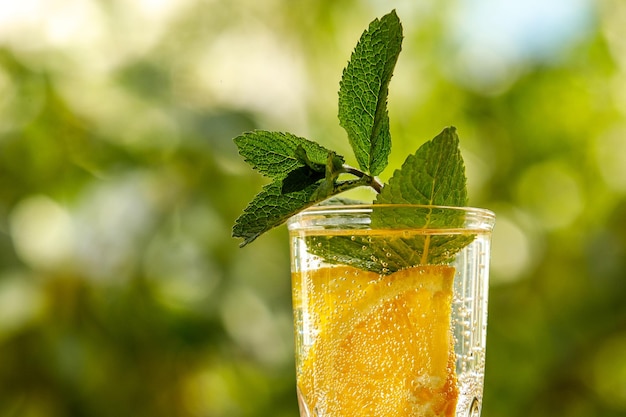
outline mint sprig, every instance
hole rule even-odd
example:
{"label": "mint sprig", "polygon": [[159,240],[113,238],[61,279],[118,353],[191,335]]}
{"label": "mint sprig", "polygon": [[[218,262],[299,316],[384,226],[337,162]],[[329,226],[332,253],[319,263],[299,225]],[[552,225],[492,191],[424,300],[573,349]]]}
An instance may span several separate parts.
{"label": "mint sprig", "polygon": [[[256,170],[271,180],[244,210],[233,226],[233,236],[243,238],[242,247],[267,231],[283,223],[296,213],[355,187],[368,186],[379,192],[375,204],[398,204],[397,213],[382,215],[377,209],[371,214],[372,227],[397,227],[400,221],[407,228],[424,228],[441,223],[447,226],[462,225],[463,218],[444,217],[434,206],[464,206],[467,202],[466,179],[455,128],[446,128],[437,137],[421,146],[415,154],[408,157],[400,169],[395,171],[388,184],[382,185],[376,177],[387,167],[391,146],[387,101],[390,81],[401,49],[402,27],[397,15],[393,11],[379,19],[375,19],[363,33],[342,75],[339,92],[339,122],[346,132],[359,168],[348,166],[343,156],[314,142],[289,133],[261,131],[247,132],[234,139],[241,155]],[[310,237],[319,240],[314,246],[317,255],[329,262],[347,264],[384,273],[419,264],[446,262],[473,238],[459,235],[435,236],[420,235],[382,240],[379,244],[365,245],[347,237]],[[406,212],[405,204],[433,206],[425,216],[418,216]]]}
{"label": "mint sprig", "polygon": [[[363,34],[346,68],[341,82],[339,120],[348,133],[349,140],[361,169],[346,165],[342,157],[316,143],[289,133],[261,131],[248,132],[234,139],[240,153],[251,166],[274,181],[263,189],[245,209],[243,215],[238,218],[233,229],[233,236],[243,238],[242,247],[251,242],[263,233],[281,224],[294,214],[339,193],[361,186],[370,186],[379,192],[382,186],[375,177],[386,165],[391,146],[387,108],[388,85],[400,51],[402,36],[402,28],[397,14],[393,11],[380,19],[376,19]],[[340,174],[352,175],[357,178],[339,181]]]}

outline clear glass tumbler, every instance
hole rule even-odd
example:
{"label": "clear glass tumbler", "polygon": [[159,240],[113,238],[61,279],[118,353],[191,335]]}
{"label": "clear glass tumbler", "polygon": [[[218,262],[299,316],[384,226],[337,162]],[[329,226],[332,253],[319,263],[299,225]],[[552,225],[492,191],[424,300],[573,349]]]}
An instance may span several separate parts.
{"label": "clear glass tumbler", "polygon": [[484,209],[405,205],[315,206],[293,217],[288,222],[291,244],[293,305],[296,345],[297,390],[301,416],[334,417],[469,416],[478,417],[481,409],[485,362],[490,239],[495,217],[493,213]]}

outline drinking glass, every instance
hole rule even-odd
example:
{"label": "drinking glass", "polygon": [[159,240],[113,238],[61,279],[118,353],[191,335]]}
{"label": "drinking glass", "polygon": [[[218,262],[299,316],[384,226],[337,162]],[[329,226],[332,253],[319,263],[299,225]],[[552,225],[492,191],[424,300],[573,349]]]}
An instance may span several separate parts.
{"label": "drinking glass", "polygon": [[365,205],[319,205],[297,214],[288,221],[290,237],[298,402],[301,417],[324,417],[479,416],[483,394],[487,316],[490,239],[495,220],[494,213],[483,209],[430,206],[369,204]]}

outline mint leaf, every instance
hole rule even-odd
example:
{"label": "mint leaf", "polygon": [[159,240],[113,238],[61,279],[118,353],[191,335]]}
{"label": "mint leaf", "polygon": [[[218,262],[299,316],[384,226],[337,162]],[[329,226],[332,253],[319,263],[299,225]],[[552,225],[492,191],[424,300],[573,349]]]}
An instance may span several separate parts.
{"label": "mint leaf", "polygon": [[402,28],[397,14],[393,11],[380,19],[374,20],[362,35],[343,74],[340,84],[338,113],[340,124],[347,132],[349,141],[361,169],[373,175],[378,175],[387,166],[391,145],[387,107],[388,86],[402,45]]}
{"label": "mint leaf", "polygon": [[237,219],[233,228],[233,236],[245,239],[240,245],[240,248],[250,243],[263,233],[284,222],[290,217],[300,211],[316,203],[311,197],[318,187],[316,183],[311,184],[303,189],[286,194],[282,192],[282,181],[275,181],[267,185],[255,197],[244,210],[243,214]]}
{"label": "mint leaf", "polygon": [[255,197],[244,210],[243,214],[237,219],[233,228],[233,237],[239,237],[245,239],[240,245],[240,248],[255,240],[258,236],[283,223],[290,217],[303,210],[313,205],[321,202],[335,195],[353,188],[365,185],[362,179],[336,182],[329,184],[326,178],[288,193],[283,192],[284,185],[283,180],[279,179],[265,186]]}
{"label": "mint leaf", "polygon": [[[348,265],[360,269],[375,272],[381,274],[390,274],[402,269],[425,264],[442,264],[449,263],[457,252],[470,243],[475,238],[470,235],[438,235],[430,236],[428,240],[425,236],[416,236],[409,238],[394,237],[391,235],[375,237],[354,235],[354,236],[307,236],[307,246],[312,253],[321,258],[326,262],[332,264]],[[425,259],[423,253],[427,254]]]}
{"label": "mint leaf", "polygon": [[[431,234],[422,233],[415,219],[425,220],[422,227],[438,225],[448,231],[451,226],[447,222],[451,220],[450,211],[440,208],[432,207],[426,211],[410,206],[397,205],[391,212],[389,207],[374,204],[368,218],[364,214],[363,225],[369,218],[371,227],[386,231],[379,235],[368,233],[364,235],[357,230],[352,234],[307,236],[307,248],[314,254],[330,264],[342,264],[383,274],[389,274],[408,267],[427,264],[443,264],[452,261],[457,252],[474,240],[474,235],[449,233]],[[452,217],[452,220],[463,220],[462,216]],[[376,223],[385,223],[377,227]]]}
{"label": "mint leaf", "polygon": [[[270,173],[276,177],[272,183],[265,186],[262,190],[244,210],[243,214],[237,219],[233,228],[233,236],[244,238],[243,243],[239,246],[244,246],[251,242],[263,233],[281,224],[293,215],[312,205],[320,202],[346,190],[368,184],[371,178],[364,176],[355,180],[337,181],[339,175],[344,172],[343,159],[332,151],[326,151],[326,161],[324,165],[311,161],[301,142],[293,148],[294,157],[288,157],[288,152],[283,152],[281,156],[290,161],[295,168],[285,174],[276,169],[271,165],[267,165],[265,159],[259,154],[255,154],[254,166],[264,173]],[[242,144],[241,140],[238,144],[245,154],[249,144]],[[306,146],[318,153],[320,148],[307,144]],[[283,142],[280,149],[286,149]],[[314,156],[319,159],[319,153]]]}
{"label": "mint leaf", "polygon": [[448,127],[432,140],[421,146],[415,154],[408,157],[400,169],[395,171],[388,184],[384,186],[381,192],[376,199],[376,203],[436,205],[443,206],[465,206],[467,202],[467,194],[464,162],[460,153],[458,136],[454,127]]}
{"label": "mint leaf", "polygon": [[[407,157],[401,168],[395,172],[376,199],[375,203],[390,204],[413,204],[429,206],[446,206],[461,207],[467,205],[467,189],[464,163],[459,147],[459,140],[455,127],[448,127],[433,139],[420,147],[415,154]],[[418,235],[388,243],[394,250],[404,256],[418,256],[421,264],[446,262],[452,259],[455,254],[475,238],[471,235],[438,235]],[[372,214],[372,227],[394,227],[401,220],[403,224],[412,228],[431,228],[435,227],[448,228],[462,227],[465,214],[461,211],[452,211],[433,208],[427,211],[420,211],[411,216],[404,213],[389,214],[386,210],[385,216]]]}
{"label": "mint leaf", "polygon": [[[415,154],[408,157],[400,169],[396,171],[377,197],[375,202],[379,204],[393,204],[398,206],[381,210],[374,207],[371,216],[371,227],[375,229],[402,230],[416,230],[437,227],[449,229],[463,226],[464,216],[462,211],[455,212],[434,206],[464,206],[467,201],[466,181],[464,164],[459,148],[459,140],[454,127],[448,127],[433,139],[420,147]],[[452,234],[394,234],[390,232],[382,236],[367,236],[362,239],[356,234],[352,236],[314,236],[309,238],[309,246],[314,253],[330,263],[340,263],[381,273],[391,273],[401,269],[421,264],[437,264],[450,262],[455,254],[474,239],[474,235]],[[416,209],[406,205],[417,205],[430,206],[427,210]]]}
{"label": "mint leaf", "polygon": [[306,166],[306,162],[302,160],[302,152],[297,149],[303,149],[309,162],[319,164],[324,168],[329,150],[312,141],[297,136],[290,133],[262,131],[254,131],[242,134],[234,139],[240,154],[252,167],[264,175],[274,179],[284,177],[298,167]]}

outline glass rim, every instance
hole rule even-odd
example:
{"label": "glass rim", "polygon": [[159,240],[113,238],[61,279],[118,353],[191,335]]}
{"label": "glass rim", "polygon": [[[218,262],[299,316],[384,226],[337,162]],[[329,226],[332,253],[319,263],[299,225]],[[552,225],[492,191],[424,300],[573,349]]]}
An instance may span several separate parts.
{"label": "glass rim", "polygon": [[[287,221],[287,226],[290,231],[306,228],[302,223],[306,223],[316,218],[326,218],[332,215],[366,215],[380,209],[434,210],[458,212],[465,214],[467,220],[471,222],[482,224],[477,229],[490,230],[494,227],[496,216],[494,212],[488,209],[466,206],[429,205],[404,203],[396,204],[386,203],[382,204],[366,203],[360,204],[356,203],[354,204],[325,204],[311,206],[292,216]],[[453,227],[455,230],[459,227]]]}

